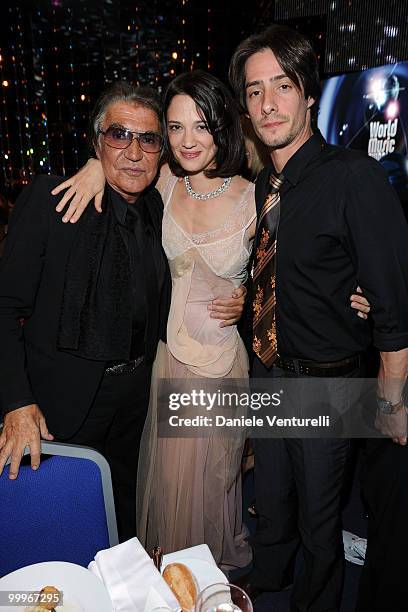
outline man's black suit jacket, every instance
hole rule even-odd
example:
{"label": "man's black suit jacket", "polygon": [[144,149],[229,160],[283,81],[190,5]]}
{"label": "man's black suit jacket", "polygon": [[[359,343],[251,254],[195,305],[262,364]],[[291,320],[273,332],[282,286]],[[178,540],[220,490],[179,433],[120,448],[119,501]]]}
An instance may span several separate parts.
{"label": "man's black suit jacket", "polygon": [[[13,210],[5,251],[0,263],[0,404],[5,411],[37,402],[45,417],[49,431],[56,437],[62,439],[71,437],[81,425],[94,398],[103,375],[105,363],[77,357],[67,352],[57,350],[57,338],[67,259],[75,238],[81,226],[81,220],[75,224],[64,224],[54,208],[61,196],[51,196],[50,191],[61,181],[61,177],[40,175],[22,192]],[[162,208],[151,215],[161,243]],[[168,303],[170,296],[169,272],[167,268],[163,300]],[[24,325],[20,326],[19,319],[25,319]]]}

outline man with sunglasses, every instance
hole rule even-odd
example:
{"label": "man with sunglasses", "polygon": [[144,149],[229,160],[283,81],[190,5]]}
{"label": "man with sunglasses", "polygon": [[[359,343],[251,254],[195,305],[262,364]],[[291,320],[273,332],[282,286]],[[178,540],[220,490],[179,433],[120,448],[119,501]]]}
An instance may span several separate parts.
{"label": "man with sunglasses", "polygon": [[101,215],[90,206],[78,224],[62,224],[55,208],[58,197],[50,195],[51,189],[61,182],[61,177],[39,176],[25,189],[16,203],[0,269],[0,390],[5,423],[0,439],[0,474],[7,459],[11,457],[10,478],[16,478],[25,447],[29,447],[33,470],[40,465],[40,437],[49,440],[56,439],[96,448],[107,458],[111,468],[120,540],[135,536],[135,483],[140,439],[148,406],[151,370],[159,338],[164,340],[171,287],[167,260],[161,245],[162,200],[152,185],[157,174],[162,145],[159,101],[156,92],[147,88],[135,88],[126,83],[118,83],[101,95],[91,117],[92,144],[105,172],[107,184]]}
{"label": "man with sunglasses", "polygon": [[[15,206],[0,272],[0,402],[4,415],[4,427],[0,437],[0,475],[7,459],[11,458],[9,477],[16,479],[24,449],[29,446],[33,470],[40,465],[40,438],[55,439],[96,448],[107,458],[111,468],[120,541],[135,536],[135,492],[139,443],[148,407],[151,371],[158,341],[165,338],[171,287],[168,263],[161,244],[162,200],[153,184],[157,174],[163,142],[161,131],[161,107],[156,91],[119,82],[107,90],[98,100],[90,118],[90,134],[93,147],[102,164],[107,184],[100,214],[90,205],[78,223],[62,223],[55,209],[59,197],[49,194],[61,181],[61,177],[39,176],[23,191]],[[240,307],[235,300],[220,303],[219,318],[229,318],[232,325]],[[26,319],[24,326],[19,325],[22,318]]]}

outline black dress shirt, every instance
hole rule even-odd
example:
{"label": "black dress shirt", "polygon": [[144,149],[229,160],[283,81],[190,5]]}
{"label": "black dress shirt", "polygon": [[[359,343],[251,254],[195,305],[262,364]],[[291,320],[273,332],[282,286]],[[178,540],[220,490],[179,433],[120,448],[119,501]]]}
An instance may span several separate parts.
{"label": "black dress shirt", "polygon": [[140,287],[145,285],[145,270],[153,265],[152,261],[143,261],[144,246],[146,229],[146,221],[138,208],[138,203],[130,204],[117,193],[112,190],[112,200],[116,219],[119,223],[120,230],[129,255],[131,282],[132,308],[132,328],[131,359],[141,356],[145,354],[145,342],[144,338],[147,318],[146,301],[146,295],[144,291],[140,291]]}
{"label": "black dress shirt", "polygon": [[[377,348],[386,351],[394,351],[408,346],[408,229],[400,203],[380,164],[360,152],[328,145],[318,131],[290,158],[283,170],[285,182],[281,190],[281,212],[277,238],[276,279],[278,353],[284,356],[310,359],[318,362],[335,361],[363,351],[370,345],[372,337]],[[371,305],[373,333],[369,322],[359,318],[350,306],[349,298],[359,284]],[[264,200],[270,167],[262,172],[258,180],[256,196],[258,212]]]}
{"label": "black dress shirt", "polygon": [[[131,277],[132,311],[132,330],[131,359],[144,355],[147,362],[151,362],[155,355],[157,340],[157,330],[160,318],[159,305],[164,276],[167,271],[165,256],[160,243],[156,244],[157,238],[153,238],[154,229],[148,208],[149,204],[149,196],[145,197],[133,204],[128,203],[120,194],[112,190],[112,200],[116,217],[129,255]],[[161,253],[158,257],[159,248]]]}

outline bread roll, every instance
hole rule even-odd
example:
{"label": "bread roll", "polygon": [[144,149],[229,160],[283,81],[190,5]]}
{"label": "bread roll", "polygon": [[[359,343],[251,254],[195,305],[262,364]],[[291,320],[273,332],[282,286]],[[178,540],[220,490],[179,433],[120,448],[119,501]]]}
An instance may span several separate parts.
{"label": "bread roll", "polygon": [[45,601],[41,603],[41,607],[47,610],[53,611],[57,606],[61,598],[61,594],[57,588],[53,586],[46,586],[42,588],[40,593],[45,595],[50,594],[54,596],[52,602],[47,602]]}
{"label": "bread roll", "polygon": [[[61,598],[61,593],[56,587],[52,586],[46,586],[41,589],[40,594],[40,600],[39,604],[33,607],[24,608],[24,612],[55,612],[56,607],[59,605],[59,601]],[[41,597],[48,594],[55,596],[56,597],[49,598],[54,601],[43,601],[43,599],[48,599],[45,597]]]}
{"label": "bread roll", "polygon": [[187,566],[181,563],[174,563],[167,565],[163,573],[163,577],[176,597],[182,608],[182,612],[191,612],[194,608],[197,597],[197,586],[194,576]]}

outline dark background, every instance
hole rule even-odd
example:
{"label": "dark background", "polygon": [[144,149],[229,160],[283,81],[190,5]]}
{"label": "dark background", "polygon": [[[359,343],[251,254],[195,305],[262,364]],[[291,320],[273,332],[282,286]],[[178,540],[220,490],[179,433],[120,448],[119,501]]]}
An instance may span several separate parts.
{"label": "dark background", "polygon": [[60,0],[16,1],[3,0],[1,5],[0,38],[0,192],[13,200],[34,172],[72,174],[87,157],[85,138],[89,111],[102,88],[117,79],[127,79],[136,83],[153,85],[162,90],[174,75],[193,68],[204,68],[225,79],[231,53],[242,38],[276,21],[286,23],[309,35],[319,57],[322,77],[408,59],[408,39],[407,35],[408,0],[246,0]]}

